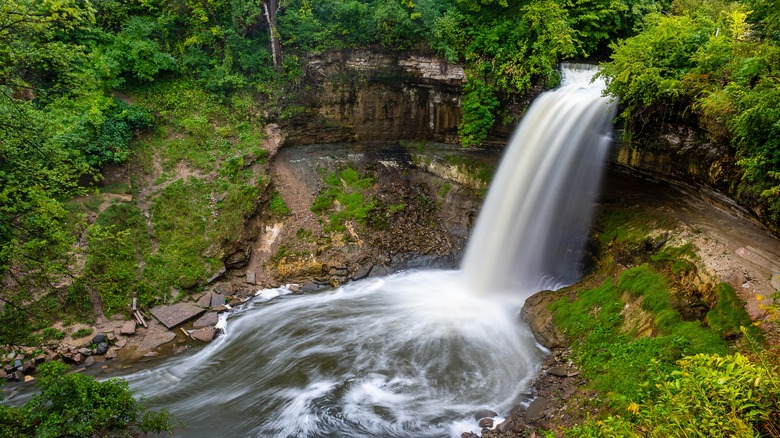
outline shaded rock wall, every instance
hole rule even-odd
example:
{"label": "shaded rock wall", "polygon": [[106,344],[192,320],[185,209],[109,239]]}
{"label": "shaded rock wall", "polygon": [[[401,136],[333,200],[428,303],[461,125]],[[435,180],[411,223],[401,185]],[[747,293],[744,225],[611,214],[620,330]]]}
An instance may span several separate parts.
{"label": "shaded rock wall", "polygon": [[305,85],[298,98],[306,110],[292,117],[285,126],[288,144],[301,144],[411,140],[418,141],[428,140],[447,143],[458,143],[457,130],[461,117],[460,106],[465,75],[462,66],[449,63],[441,58],[379,51],[355,50],[331,52],[310,58],[305,68]]}

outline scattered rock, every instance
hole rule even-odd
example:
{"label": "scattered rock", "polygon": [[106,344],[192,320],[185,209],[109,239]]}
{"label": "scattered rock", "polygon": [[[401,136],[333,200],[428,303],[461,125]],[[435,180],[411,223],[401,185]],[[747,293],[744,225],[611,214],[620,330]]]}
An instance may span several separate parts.
{"label": "scattered rock", "polygon": [[546,371],[547,373],[548,374],[559,377],[570,377],[570,372],[568,368],[569,367],[564,366],[560,365],[562,366],[556,366],[551,368]]}
{"label": "scattered rock", "polygon": [[522,318],[526,321],[538,342],[546,347],[551,349],[556,348],[566,347],[569,343],[565,336],[558,328],[554,322],[552,313],[549,309],[549,304],[560,299],[560,294],[552,291],[543,291],[529,297],[525,302],[522,308],[521,313]]}
{"label": "scattered rock", "polygon": [[209,312],[202,316],[193,323],[193,328],[213,327],[217,324],[218,320],[218,312],[214,311]]}
{"label": "scattered rock", "polygon": [[83,347],[78,349],[78,353],[85,357],[87,356],[91,356],[92,354],[92,350],[89,348]]}
{"label": "scattered rock", "polygon": [[206,283],[209,284],[211,283],[225,274],[226,270],[226,269],[224,266],[222,269],[207,279]]}
{"label": "scattered rock", "polygon": [[26,375],[23,380],[25,382],[30,382],[35,380],[34,376]]}
{"label": "scattered rock", "polygon": [[106,358],[104,359],[115,359],[117,356],[117,352],[115,348],[111,347],[112,348],[109,348],[104,357]]}
{"label": "scattered rock", "polygon": [[224,305],[226,301],[224,295],[219,293],[212,293],[210,301],[210,307],[214,308],[217,307]]}
{"label": "scattered rock", "polygon": [[192,338],[201,341],[205,342],[209,342],[213,340],[216,334],[216,330],[212,327],[209,327],[196,330],[191,333]]}
{"label": "scattered rock", "polygon": [[372,277],[380,277],[389,275],[395,272],[395,269],[389,266],[383,265],[374,265],[367,276]]}
{"label": "scattered rock", "polygon": [[93,356],[88,356],[84,361],[83,363],[84,367],[89,367],[95,364],[95,360]]}
{"label": "scattered rock", "polygon": [[352,279],[355,280],[359,280],[368,277],[371,272],[373,266],[371,265],[366,265],[368,266],[363,266],[360,268],[353,274]]}
{"label": "scattered rock", "polygon": [[154,316],[169,329],[173,328],[199,315],[206,310],[187,303],[177,303],[169,306],[158,306],[151,309],[152,316]]}
{"label": "scattered rock", "polygon": [[512,419],[508,419],[497,426],[498,431],[502,433],[506,433],[514,429],[515,423]]}
{"label": "scattered rock", "polygon": [[136,349],[136,354],[148,357],[147,354],[158,347],[175,339],[176,335],[169,331],[163,331],[165,332],[153,333],[148,334],[139,344]]}
{"label": "scattered rock", "polygon": [[483,428],[492,428],[494,424],[494,420],[491,418],[483,418],[479,421],[478,425]]}
{"label": "scattered rock", "polygon": [[474,415],[474,419],[478,421],[481,419],[486,418],[492,418],[497,416],[499,415],[495,412],[491,410],[487,409],[477,411]]}
{"label": "scattered rock", "polygon": [[98,343],[98,344],[96,348],[96,354],[99,355],[105,355],[106,353],[109,349],[109,345],[106,341]]}
{"label": "scattered rock", "polygon": [[256,272],[254,271],[247,271],[246,274],[246,282],[249,284],[256,284]]}
{"label": "scattered rock", "polygon": [[136,330],[136,321],[134,320],[130,320],[126,322],[125,322],[123,326],[121,327],[120,332],[121,335],[134,335]]}
{"label": "scattered rock", "polygon": [[525,423],[532,423],[537,421],[543,418],[546,414],[551,405],[550,400],[545,397],[538,397],[529,405],[526,411],[525,418]]}
{"label": "scattered rock", "polygon": [[22,367],[22,372],[25,374],[29,374],[33,373],[36,369],[36,365],[34,361],[30,360],[31,361],[25,361]]}
{"label": "scattered rock", "polygon": [[316,283],[308,283],[299,288],[300,293],[305,293],[314,292],[324,288],[326,287]]}
{"label": "scattered rock", "polygon": [[206,293],[198,298],[195,304],[199,307],[206,308],[210,307],[211,299],[211,293]]}
{"label": "scattered rock", "polygon": [[14,372],[7,374],[5,378],[7,382],[8,381],[22,381],[24,378],[24,374],[20,371],[14,371]]}

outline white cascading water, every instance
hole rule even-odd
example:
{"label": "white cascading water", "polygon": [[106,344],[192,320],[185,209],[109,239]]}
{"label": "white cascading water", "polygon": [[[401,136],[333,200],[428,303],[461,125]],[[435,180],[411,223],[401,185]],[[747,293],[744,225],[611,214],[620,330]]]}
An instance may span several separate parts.
{"label": "white cascading water", "polygon": [[582,263],[592,212],[592,205],[597,195],[604,162],[611,141],[610,132],[617,104],[602,96],[603,81],[591,81],[596,68],[588,65],[572,65],[563,69],[564,83],[559,89],[540,95],[529,109],[513,136],[491,185],[476,226],[472,233],[462,265],[467,284],[475,291],[506,291],[528,295],[544,289],[554,289],[578,281],[582,272]]}
{"label": "white cascading water", "polygon": [[[386,277],[361,280],[327,292],[295,296],[284,288],[260,291],[258,297],[231,317],[224,334],[204,349],[171,358],[162,365],[126,377],[133,389],[169,410],[186,425],[176,433],[188,437],[240,436],[245,437],[459,437],[463,431],[479,431],[474,415],[485,408],[506,414],[515,404],[529,401],[523,395],[544,354],[519,316],[524,294],[483,294],[478,291],[541,283],[541,278],[555,278],[554,282],[571,281],[576,271],[578,247],[570,251],[557,247],[582,240],[564,227],[573,227],[580,233],[588,222],[590,209],[582,187],[589,196],[596,182],[580,183],[573,181],[574,175],[593,176],[601,172],[590,165],[603,159],[608,128],[585,120],[593,115],[611,113],[597,86],[581,81],[579,69],[566,69],[564,87],[540,97],[521,124],[494,183],[462,271],[435,270],[403,272]],[[559,140],[577,135],[596,137],[601,150],[567,151],[568,147],[592,146],[592,140]],[[505,210],[498,207],[515,203],[515,199],[497,199],[496,190],[512,198],[535,199]],[[533,227],[534,232],[555,234],[517,238],[519,227]],[[564,175],[560,181],[539,180],[532,174],[546,172]],[[506,223],[495,226],[485,215],[511,216],[493,220]],[[539,152],[513,149],[542,149],[553,156],[541,159]],[[587,162],[587,170],[563,169],[564,165],[578,166]],[[574,196],[575,207],[562,205],[566,196]],[[564,270],[543,264],[568,263]],[[563,119],[548,120],[549,113],[559,114]],[[594,108],[585,109],[586,94]],[[534,276],[526,282],[515,274]],[[542,247],[554,242],[554,251]],[[510,190],[500,184],[518,185]]]}

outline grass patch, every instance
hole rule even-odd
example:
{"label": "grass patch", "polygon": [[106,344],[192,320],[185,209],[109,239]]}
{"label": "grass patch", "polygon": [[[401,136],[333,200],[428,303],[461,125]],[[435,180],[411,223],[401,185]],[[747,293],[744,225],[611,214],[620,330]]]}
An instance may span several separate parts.
{"label": "grass patch", "polygon": [[323,177],[327,187],[317,196],[311,208],[312,212],[319,215],[329,214],[324,229],[327,232],[333,231],[342,232],[346,230],[346,223],[350,220],[354,220],[357,224],[365,225],[368,214],[376,206],[372,198],[364,193],[376,183],[376,179],[368,176],[361,176],[354,168],[348,167],[341,170],[332,172]]}
{"label": "grass patch", "polygon": [[[615,281],[608,279],[598,287],[581,292],[576,300],[562,299],[551,305],[556,323],[573,342],[573,355],[582,367],[584,375],[590,379],[593,387],[607,395],[607,402],[612,405],[625,407],[628,403],[638,401],[657,392],[656,382],[659,370],[664,376],[677,368],[676,361],[686,356],[700,353],[723,354],[727,352],[725,341],[717,331],[709,330],[697,321],[684,321],[672,306],[668,287],[663,276],[654,272],[647,264],[624,271]],[[635,297],[643,310],[651,315],[655,336],[636,338],[631,329],[638,322],[629,320],[631,313],[624,312],[628,297]]]}
{"label": "grass patch", "polygon": [[451,155],[447,157],[448,164],[457,167],[474,179],[487,185],[491,180],[495,172],[495,166],[487,164],[479,160],[472,157],[460,155]]}
{"label": "grass patch", "polygon": [[102,301],[105,314],[109,316],[127,309],[135,291],[134,287],[138,274],[140,256],[151,251],[151,243],[140,210],[135,206],[125,203],[113,203],[100,214],[95,223],[88,230],[89,243],[84,274],[79,281],[83,283],[80,288],[89,288],[98,293]]}
{"label": "grass patch", "polygon": [[761,337],[760,331],[753,325],[751,320],[744,307],[744,303],[737,297],[736,293],[732,287],[725,283],[720,283],[716,289],[718,296],[718,301],[714,308],[707,313],[706,317],[706,321],[710,328],[727,338],[733,338],[739,335],[742,328],[749,331],[749,335],[756,339]]}
{"label": "grass patch", "polygon": [[291,211],[278,191],[273,193],[273,195],[269,203],[269,211],[274,215],[278,217],[285,217],[290,215]]}
{"label": "grass patch", "polygon": [[210,223],[210,190],[206,183],[198,179],[191,178],[186,181],[178,180],[166,187],[155,199],[151,209],[151,217],[159,246],[158,251],[149,257],[144,275],[162,288],[171,285],[182,288],[194,287],[199,279],[208,275],[211,270],[203,255],[209,247],[209,242],[206,238]]}

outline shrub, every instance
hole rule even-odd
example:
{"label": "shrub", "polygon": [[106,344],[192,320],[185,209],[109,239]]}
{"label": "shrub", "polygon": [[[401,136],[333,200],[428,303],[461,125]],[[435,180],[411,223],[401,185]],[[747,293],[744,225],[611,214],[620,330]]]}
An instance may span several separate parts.
{"label": "shrub", "polygon": [[67,374],[68,366],[58,362],[51,362],[41,365],[37,385],[41,392],[33,396],[27,404],[18,408],[0,407],[0,432],[5,436],[27,437],[32,436],[41,437],[112,436],[120,432],[170,432],[174,425],[172,416],[166,411],[151,412],[140,402],[135,399],[125,380],[112,379],[100,382],[91,377],[77,373]]}

